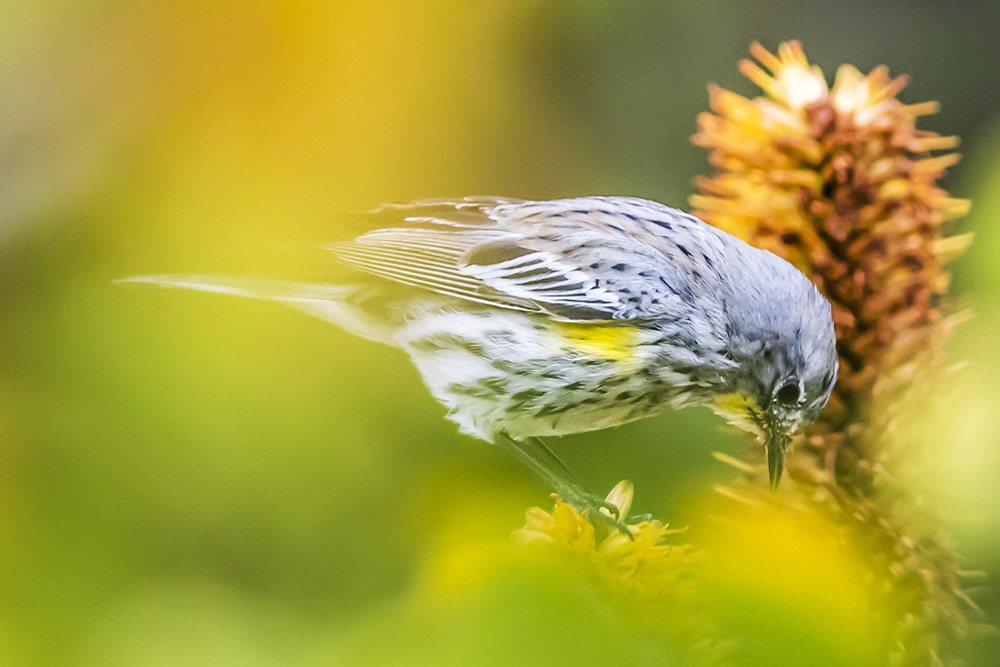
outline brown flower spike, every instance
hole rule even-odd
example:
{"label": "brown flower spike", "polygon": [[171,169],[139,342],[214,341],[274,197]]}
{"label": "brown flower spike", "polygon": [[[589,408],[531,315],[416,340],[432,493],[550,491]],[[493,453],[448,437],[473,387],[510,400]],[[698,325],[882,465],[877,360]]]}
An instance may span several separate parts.
{"label": "brown flower spike", "polygon": [[[742,60],[739,70],[767,93],[751,100],[717,87],[710,88],[711,113],[700,114],[695,143],[708,149],[715,175],[697,180],[701,194],[690,197],[697,216],[751,243],[786,258],[811,277],[832,304],[840,359],[840,377],[830,404],[787,463],[793,486],[785,489],[785,501],[819,504],[870,552],[873,590],[882,590],[885,597],[876,607],[888,610],[886,644],[895,664],[919,664],[936,660],[946,642],[964,629],[954,558],[926,519],[917,527],[901,499],[911,493],[899,479],[912,446],[899,426],[932,368],[940,368],[944,340],[958,318],[948,314],[944,298],[949,278],[943,266],[968,244],[968,236],[944,236],[943,224],[968,212],[968,201],[950,198],[935,182],[960,159],[956,153],[933,156],[932,152],[954,148],[959,140],[915,128],[918,117],[937,111],[936,102],[906,105],[895,97],[906,85],[906,77],[890,78],[884,66],[863,75],[849,64],[840,67],[830,88],[820,70],[808,62],[799,43],[789,42],[774,55],[755,42],[750,49],[757,62]],[[756,493],[750,483],[739,493]]]}

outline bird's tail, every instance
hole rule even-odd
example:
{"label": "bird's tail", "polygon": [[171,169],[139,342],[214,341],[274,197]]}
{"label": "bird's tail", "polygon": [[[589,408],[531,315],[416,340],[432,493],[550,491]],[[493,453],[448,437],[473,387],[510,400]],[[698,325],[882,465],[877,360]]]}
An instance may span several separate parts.
{"label": "bird's tail", "polygon": [[162,287],[188,289],[278,302],[337,325],[349,332],[364,338],[398,346],[394,336],[394,328],[380,318],[376,317],[363,306],[365,288],[358,286],[238,277],[226,277],[199,275],[152,275],[130,277],[115,282],[130,284],[148,284]]}

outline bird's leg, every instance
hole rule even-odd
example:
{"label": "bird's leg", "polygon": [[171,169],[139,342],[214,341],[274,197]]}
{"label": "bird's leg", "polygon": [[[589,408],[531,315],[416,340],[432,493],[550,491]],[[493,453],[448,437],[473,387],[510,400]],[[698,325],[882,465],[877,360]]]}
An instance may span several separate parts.
{"label": "bird's leg", "polygon": [[538,438],[530,437],[518,441],[506,434],[500,434],[495,441],[513,453],[548,485],[552,487],[563,501],[568,503],[580,510],[586,510],[589,516],[607,521],[631,538],[631,534],[618,508],[593,491],[553,452]]}

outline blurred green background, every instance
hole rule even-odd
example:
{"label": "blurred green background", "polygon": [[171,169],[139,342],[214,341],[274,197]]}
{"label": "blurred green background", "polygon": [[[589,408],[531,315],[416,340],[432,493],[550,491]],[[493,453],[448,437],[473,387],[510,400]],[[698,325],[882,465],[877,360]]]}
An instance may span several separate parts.
{"label": "blurred green background", "polygon": [[[954,293],[978,314],[952,342],[952,359],[970,363],[940,395],[945,409],[924,501],[943,511],[967,569],[989,571],[976,622],[995,620],[1000,609],[1000,451],[1000,356],[995,333],[1000,324],[1000,88],[997,84],[999,5],[991,2],[786,2],[540,0],[383,2],[167,2],[2,0],[0,30],[0,665],[534,664],[661,664],[670,653],[627,638],[601,603],[558,572],[461,561],[464,545],[504,544],[529,505],[547,505],[544,489],[504,452],[456,434],[403,356],[278,306],[204,295],[112,285],[116,277],[165,272],[320,277],[329,259],[310,245],[350,233],[336,214],[419,197],[489,194],[542,198],[595,194],[634,194],[685,207],[695,174],[708,172],[704,152],[688,142],[712,81],[748,96],[757,92],[735,69],[753,39],[773,50],[781,40],[797,39],[830,77],[841,62],[912,75],[905,102],[938,99],[943,109],[922,127],[962,137],[964,161],[950,171],[944,186],[974,205],[959,229],[977,234],[973,248],[954,265]],[[741,453],[748,444],[705,411],[688,411],[605,432],[565,438],[553,445],[584,478],[605,489],[626,476],[638,486],[635,508],[686,526],[695,545],[720,527],[699,520],[715,484],[733,477],[709,452]],[[972,664],[994,664],[1000,642],[988,633],[967,640]],[[440,568],[472,571],[452,593],[434,588]]]}

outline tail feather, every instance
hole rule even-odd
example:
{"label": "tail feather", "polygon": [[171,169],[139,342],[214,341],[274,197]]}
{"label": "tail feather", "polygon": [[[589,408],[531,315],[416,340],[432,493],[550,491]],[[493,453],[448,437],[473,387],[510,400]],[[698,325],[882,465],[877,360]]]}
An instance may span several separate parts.
{"label": "tail feather", "polygon": [[148,284],[161,287],[186,289],[279,302],[323,320],[333,323],[351,333],[364,338],[397,346],[394,334],[394,327],[365,310],[357,297],[362,288],[355,286],[255,278],[196,275],[151,275],[126,278],[114,282],[128,284]]}

